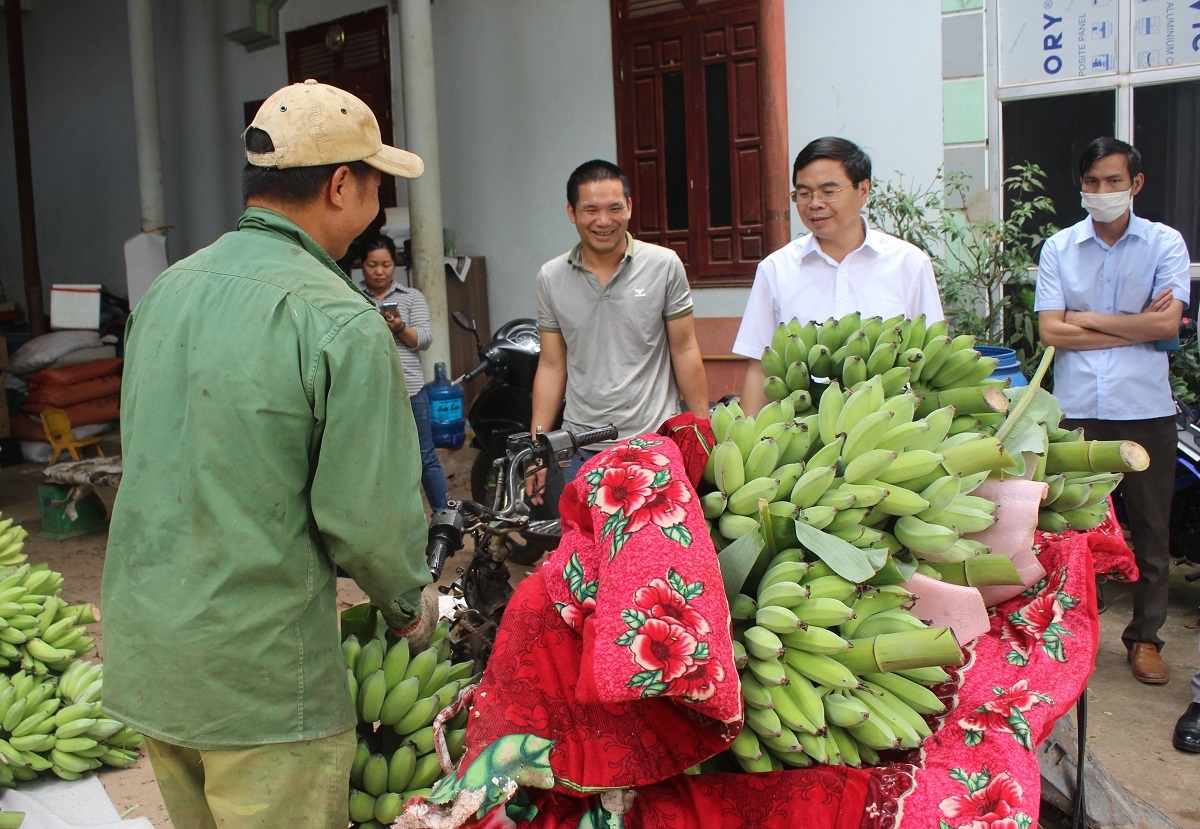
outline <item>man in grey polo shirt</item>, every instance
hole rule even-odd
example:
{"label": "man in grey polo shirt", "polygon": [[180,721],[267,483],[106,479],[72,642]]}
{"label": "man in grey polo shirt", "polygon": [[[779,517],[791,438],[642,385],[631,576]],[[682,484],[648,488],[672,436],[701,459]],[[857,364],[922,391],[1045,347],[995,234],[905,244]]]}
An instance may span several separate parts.
{"label": "man in grey polo shirt", "polygon": [[[561,407],[564,427],[577,432],[613,423],[622,439],[657,429],[663,421],[678,413],[681,395],[688,410],[703,416],[708,410],[707,382],[694,330],[691,297],[683,265],[673,250],[636,240],[628,233],[631,204],[628,180],[618,166],[596,159],[578,167],[568,179],[566,212],[581,240],[572,250],[546,263],[538,274],[536,286],[541,350],[532,399],[532,431],[553,429]],[[567,482],[576,474],[584,459],[579,458],[564,472]]]}

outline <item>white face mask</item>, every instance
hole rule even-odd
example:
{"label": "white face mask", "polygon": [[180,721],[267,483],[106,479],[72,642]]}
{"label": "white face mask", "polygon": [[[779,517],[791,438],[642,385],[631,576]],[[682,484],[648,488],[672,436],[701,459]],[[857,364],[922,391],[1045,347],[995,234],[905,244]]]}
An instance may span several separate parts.
{"label": "white face mask", "polygon": [[1081,205],[1089,214],[1095,222],[1108,223],[1120,218],[1132,206],[1132,190],[1110,193],[1091,193],[1081,192]]}

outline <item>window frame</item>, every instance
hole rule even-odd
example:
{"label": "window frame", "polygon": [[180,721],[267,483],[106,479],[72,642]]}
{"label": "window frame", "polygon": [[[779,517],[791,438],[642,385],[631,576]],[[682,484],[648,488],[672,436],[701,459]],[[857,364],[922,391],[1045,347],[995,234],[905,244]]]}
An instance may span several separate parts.
{"label": "window frame", "polygon": [[[1133,144],[1134,126],[1133,96],[1136,88],[1200,80],[1200,63],[1195,63],[1135,71],[1132,66],[1134,51],[1133,7],[1129,0],[1118,0],[1117,71],[1113,73],[1083,77],[1068,77],[1004,86],[1000,84],[1000,13],[998,0],[985,3],[985,23],[987,30],[986,70],[988,142],[987,166],[991,215],[1003,215],[1003,189],[1000,185],[1004,178],[1003,109],[1005,103],[1036,98],[1048,98],[1084,92],[1105,91],[1116,92],[1115,121],[1112,136]],[[1192,280],[1200,279],[1200,250],[1190,250]]]}

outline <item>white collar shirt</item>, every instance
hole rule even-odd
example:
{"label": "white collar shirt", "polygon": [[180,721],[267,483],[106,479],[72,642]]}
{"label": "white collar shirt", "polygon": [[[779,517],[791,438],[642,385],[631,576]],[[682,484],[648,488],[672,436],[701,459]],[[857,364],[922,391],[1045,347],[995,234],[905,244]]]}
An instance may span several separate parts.
{"label": "white collar shirt", "polygon": [[901,313],[910,318],[925,313],[928,323],[944,317],[930,258],[914,245],[866,226],[864,219],[865,242],[838,263],[823,252],[812,234],[798,238],[760,262],[732,352],[758,360],[778,325],[796,317],[802,322],[819,321],[857,311],[865,317],[876,316],[887,318]]}
{"label": "white collar shirt", "polygon": [[[1178,230],[1131,215],[1128,229],[1114,245],[1108,246],[1097,237],[1090,217],[1053,235],[1042,247],[1036,290],[1035,311],[1089,311],[1107,314],[1135,314],[1144,311],[1151,298],[1167,287],[1187,305],[1190,294],[1189,259],[1185,243]],[[1108,420],[1139,420],[1173,415],[1175,411],[1168,376],[1168,353],[1156,350],[1153,341],[1112,348],[1089,350],[1056,349],[1054,365],[1054,392],[1066,417]]]}

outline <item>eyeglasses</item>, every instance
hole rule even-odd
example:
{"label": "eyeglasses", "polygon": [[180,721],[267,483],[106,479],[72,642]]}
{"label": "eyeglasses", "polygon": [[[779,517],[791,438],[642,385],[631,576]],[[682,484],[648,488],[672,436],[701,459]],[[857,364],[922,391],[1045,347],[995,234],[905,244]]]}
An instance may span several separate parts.
{"label": "eyeglasses", "polygon": [[804,188],[800,188],[790,191],[789,196],[794,203],[801,204],[807,203],[815,199],[824,202],[828,202],[834,200],[843,191],[852,187],[853,185],[838,187],[822,187],[815,190]]}

